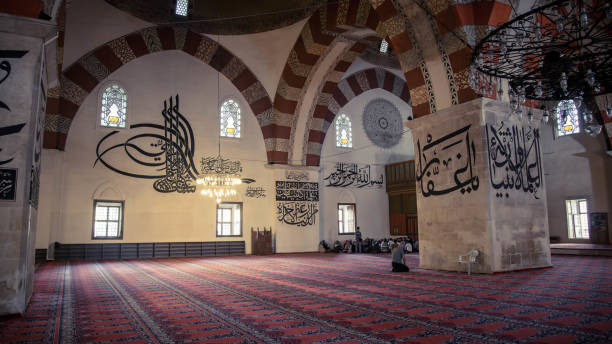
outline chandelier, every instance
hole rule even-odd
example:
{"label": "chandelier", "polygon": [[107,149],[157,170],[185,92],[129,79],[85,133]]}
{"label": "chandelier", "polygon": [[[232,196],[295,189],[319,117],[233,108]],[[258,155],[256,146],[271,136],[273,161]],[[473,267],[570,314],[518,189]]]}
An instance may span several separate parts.
{"label": "chandelier", "polygon": [[[509,100],[512,113],[522,116],[521,107],[528,99],[550,105],[571,99],[581,113],[585,124],[585,131],[594,136],[600,133],[602,127],[595,122],[588,108],[592,104],[595,97],[604,97],[606,115],[612,119],[612,102],[608,102],[608,97],[612,90],[612,39],[611,35],[612,5],[608,0],[556,0],[519,16],[495,29],[479,42],[473,51],[471,68],[468,81],[477,94],[494,97],[496,92],[500,101],[504,93],[503,87],[507,84]],[[562,106],[559,119],[563,124],[568,119],[566,106]],[[546,106],[542,105],[544,111],[543,120],[548,122],[549,112]]]}
{"label": "chandelier", "polygon": [[220,203],[222,199],[236,195],[235,186],[241,184],[240,174],[242,171],[241,162],[228,159],[224,159],[221,155],[219,149],[219,154],[215,157],[201,158],[201,174],[196,181],[197,184],[202,186],[201,194],[216,199],[216,203]]}
{"label": "chandelier", "polygon": [[[223,198],[231,197],[237,194],[235,186],[241,184],[240,174],[242,170],[241,162],[223,158],[221,155],[221,140],[219,132],[218,137],[218,155],[215,157],[204,157],[201,159],[200,174],[196,180],[197,185],[202,185],[201,194],[211,198],[215,198],[217,203],[221,203]],[[220,71],[217,71],[217,105],[219,105],[220,81]],[[218,35],[217,40],[218,45],[220,40]]]}

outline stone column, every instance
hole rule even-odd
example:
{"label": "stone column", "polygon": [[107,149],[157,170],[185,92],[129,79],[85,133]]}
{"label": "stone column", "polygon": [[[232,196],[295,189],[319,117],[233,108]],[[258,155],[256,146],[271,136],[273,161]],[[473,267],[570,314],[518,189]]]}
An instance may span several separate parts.
{"label": "stone column", "polygon": [[23,313],[32,294],[39,181],[40,171],[40,158],[46,98],[46,89],[47,81],[44,64],[44,42],[56,33],[56,26],[40,20],[32,19],[0,14],[0,315],[6,314]]}
{"label": "stone column", "polygon": [[459,255],[475,249],[480,252],[477,264],[473,267],[473,271],[488,273],[529,268],[546,267],[551,265],[547,211],[540,146],[540,115],[538,111],[525,108],[523,113],[534,112],[534,118],[531,122],[526,114],[523,119],[508,115],[508,104],[481,98],[405,123],[413,132],[415,152],[416,181],[419,234],[420,267],[428,269],[450,270],[465,269],[457,263]]}

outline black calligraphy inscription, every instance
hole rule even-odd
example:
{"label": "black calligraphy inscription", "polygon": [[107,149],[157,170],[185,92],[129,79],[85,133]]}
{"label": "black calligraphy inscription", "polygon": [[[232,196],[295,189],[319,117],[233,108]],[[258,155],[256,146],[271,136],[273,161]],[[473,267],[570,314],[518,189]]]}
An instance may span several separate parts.
{"label": "black calligraphy inscription", "polygon": [[287,180],[300,181],[304,181],[309,179],[308,173],[304,172],[296,171],[286,171],[286,176]]}
{"label": "black calligraphy inscription", "polygon": [[7,201],[15,201],[16,197],[17,179],[17,169],[0,169],[0,200]]}
{"label": "black calligraphy inscription", "polygon": [[[470,140],[469,129],[471,125],[468,125],[434,141],[430,133],[427,136],[427,144],[422,147],[419,139],[417,140],[418,162],[416,180],[420,185],[421,191],[424,197],[443,195],[458,190],[463,194],[478,190],[479,184],[479,178],[473,174],[473,164],[475,164],[476,156],[474,142]],[[453,179],[449,186],[448,180]]]}
{"label": "black calligraphy inscription", "polygon": [[318,183],[314,182],[286,181],[276,181],[277,220],[286,224],[300,226],[302,227],[312,225],[316,223],[316,215],[318,212],[319,190]]}
{"label": "black calligraphy inscription", "polygon": [[276,201],[312,201],[319,202],[319,194],[318,183],[314,182],[306,182],[284,181],[276,181]]}
{"label": "black calligraphy inscription", "polygon": [[264,198],[266,197],[265,190],[263,187],[254,187],[248,186],[246,190],[245,196],[247,197],[256,198]]}
{"label": "black calligraphy inscription", "polygon": [[44,127],[44,118],[46,103],[46,95],[45,88],[41,79],[40,89],[39,108],[35,130],[34,142],[30,174],[30,183],[29,202],[36,210],[38,207],[40,184],[40,168],[42,145],[42,131]]}
{"label": "black calligraphy inscription", "polygon": [[278,221],[291,225],[304,226],[309,226],[316,223],[316,215],[318,212],[318,204],[314,202],[278,202],[277,207],[277,217]]}
{"label": "black calligraphy inscription", "polygon": [[[179,96],[176,94],[174,105],[172,98],[164,102],[164,107],[161,113],[164,120],[164,125],[145,123],[131,125],[129,129],[147,129],[153,131],[134,135],[124,142],[110,145],[110,147],[103,148],[104,144],[120,131],[115,130],[102,138],[98,143],[96,150],[97,159],[94,163],[94,168],[98,161],[111,170],[117,173],[134,178],[155,179],[153,186],[156,191],[164,193],[176,192],[181,193],[194,193],[196,189],[194,182],[198,173],[194,163],[194,138],[193,131],[188,121],[179,111]],[[109,163],[104,157],[111,152],[124,152],[131,162],[151,170],[151,173],[134,172],[118,168]],[[143,148],[142,140],[148,140],[150,148]]]}
{"label": "black calligraphy inscription", "polygon": [[542,169],[540,157],[539,130],[531,127],[526,128],[516,125],[508,126],[502,121],[497,127],[489,124],[486,130],[489,153],[489,168],[492,187],[499,191],[495,194],[498,198],[509,197],[508,190],[519,190],[532,195],[539,200],[538,192],[542,183]]}
{"label": "black calligraphy inscription", "polygon": [[341,162],[335,164],[335,170],[323,179],[327,181],[326,187],[344,187],[367,188],[381,188],[383,184],[383,174],[380,174],[379,178],[375,179],[371,178],[371,169],[370,165],[364,165],[360,166],[354,163],[339,163]]}
{"label": "black calligraphy inscription", "polygon": [[[25,50],[0,50],[0,59],[4,59],[0,62],[0,85],[8,78],[11,73],[11,66],[10,62],[5,60],[6,59],[20,59],[29,51]],[[24,127],[26,123],[22,123],[18,124],[1,127],[0,125],[0,137],[18,133]],[[11,113],[9,105],[7,104],[8,100],[0,99],[0,110],[4,109]],[[7,164],[13,160],[13,157],[6,157],[2,158],[0,154],[0,166]],[[0,147],[0,153],[4,150]],[[1,91],[0,94],[4,94]]]}

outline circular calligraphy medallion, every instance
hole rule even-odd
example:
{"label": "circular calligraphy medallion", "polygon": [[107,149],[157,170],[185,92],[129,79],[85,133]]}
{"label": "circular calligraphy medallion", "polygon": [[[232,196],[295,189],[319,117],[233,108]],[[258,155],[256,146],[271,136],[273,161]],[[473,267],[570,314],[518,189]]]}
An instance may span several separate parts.
{"label": "circular calligraphy medallion", "polygon": [[363,118],[363,123],[364,129],[369,139],[376,145],[383,148],[389,148],[397,144],[400,140],[403,133],[401,116],[399,110],[390,102],[380,97],[369,102],[364,109]]}

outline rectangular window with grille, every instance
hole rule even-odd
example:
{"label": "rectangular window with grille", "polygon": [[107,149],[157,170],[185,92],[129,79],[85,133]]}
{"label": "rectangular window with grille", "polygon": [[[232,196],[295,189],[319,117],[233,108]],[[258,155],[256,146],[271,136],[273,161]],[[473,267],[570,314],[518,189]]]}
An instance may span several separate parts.
{"label": "rectangular window with grille", "polygon": [[124,201],[94,200],[94,217],[92,239],[121,239],[123,234],[123,221]]}
{"label": "rectangular window with grille", "polygon": [[566,207],[568,230],[568,237],[571,239],[589,239],[589,227],[588,218],[587,199],[571,199],[566,201]]}
{"label": "rectangular window with grille", "polygon": [[242,224],[241,220],[242,216],[242,203],[222,203],[217,205],[217,237],[228,236],[242,236]]}

